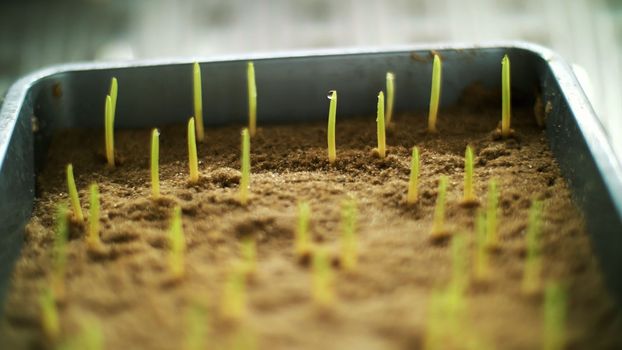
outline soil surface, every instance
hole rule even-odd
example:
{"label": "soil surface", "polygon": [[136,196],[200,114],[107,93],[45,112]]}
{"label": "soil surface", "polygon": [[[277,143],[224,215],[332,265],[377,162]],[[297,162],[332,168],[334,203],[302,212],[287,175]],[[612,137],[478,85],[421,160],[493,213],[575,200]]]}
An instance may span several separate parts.
{"label": "soil surface", "polygon": [[[429,239],[439,176],[448,175],[447,224],[451,233],[463,233],[474,250],[473,220],[477,209],[461,206],[465,145],[475,147],[475,187],[481,203],[485,203],[488,180],[497,178],[500,191],[500,250],[491,256],[492,279],[486,285],[471,283],[465,294],[466,310],[459,327],[461,333],[447,335],[447,348],[467,348],[473,337],[490,348],[519,349],[540,348],[543,340],[543,296],[525,296],[521,289],[528,210],[534,198],[544,201],[542,236],[543,282],[558,281],[564,286],[568,297],[567,348],[622,349],[622,328],[613,302],[606,289],[581,216],[548,148],[543,129],[538,128],[531,106],[513,109],[514,138],[496,141],[493,136],[501,110],[462,103],[439,114],[439,134],[426,134],[426,114],[397,114],[387,135],[388,157],[382,161],[372,154],[376,143],[375,116],[337,120],[337,163],[327,164],[326,121],[292,125],[264,125],[251,142],[252,164],[251,197],[248,206],[238,204],[240,125],[206,129],[206,143],[199,144],[200,182],[189,185],[185,124],[161,128],[160,161],[162,200],[150,200],[149,159],[150,130],[116,131],[116,148],[122,164],[111,170],[102,158],[102,130],[69,130],[55,136],[43,174],[38,177],[38,197],[31,222],[27,226],[22,254],[16,266],[2,324],[1,347],[15,349],[44,347],[37,299],[50,274],[56,205],[66,201],[65,164],[72,162],[83,208],[88,215],[88,184],[98,182],[101,194],[101,237],[109,255],[95,259],[87,254],[83,227],[72,225],[66,281],[66,300],[58,306],[63,340],[78,336],[87,320],[98,320],[104,335],[106,349],[180,349],[189,335],[189,311],[200,305],[205,309],[205,339],[210,348],[231,348],[240,337],[262,349],[413,349],[424,346],[430,297],[450,282],[452,269],[450,245],[433,245]],[[310,230],[314,241],[337,256],[340,248],[340,210],[343,199],[354,197],[358,204],[357,229],[359,260],[354,272],[334,267],[335,304],[329,309],[320,309],[311,298],[311,267],[300,262],[293,253],[298,201],[309,201],[312,210]],[[240,260],[240,237],[251,234],[257,239],[257,269],[247,281],[247,312],[243,320],[233,325],[220,316],[223,287],[231,268]],[[171,284],[167,261],[167,232],[173,205],[181,205],[186,242],[185,279]],[[411,150],[415,144],[421,151],[420,202],[414,206],[405,205]]]}

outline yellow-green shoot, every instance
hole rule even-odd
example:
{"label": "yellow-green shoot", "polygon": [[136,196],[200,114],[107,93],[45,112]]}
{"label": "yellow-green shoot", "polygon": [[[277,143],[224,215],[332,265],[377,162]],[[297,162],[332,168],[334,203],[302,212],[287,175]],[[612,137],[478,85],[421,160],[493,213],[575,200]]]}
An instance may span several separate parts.
{"label": "yellow-green shoot", "polygon": [[311,251],[311,241],[309,233],[310,209],[310,205],[306,202],[300,202],[298,205],[298,220],[297,227],[295,235],[295,252],[296,256],[300,259],[304,259]]}
{"label": "yellow-green shoot", "polygon": [[499,194],[497,188],[497,183],[495,179],[491,179],[489,182],[487,197],[486,218],[486,245],[488,249],[496,249],[499,247],[498,236],[498,206]]}
{"label": "yellow-green shoot", "polygon": [[353,198],[349,200],[345,201],[342,207],[341,222],[342,229],[341,244],[341,266],[346,270],[352,270],[356,268],[358,255],[357,250],[356,230],[357,212],[356,202]]}
{"label": "yellow-green shoot", "polygon": [[100,237],[100,202],[98,185],[96,183],[92,183],[89,189],[90,196],[89,197],[89,202],[90,206],[89,211],[89,221],[87,235],[87,245],[90,251],[99,252],[103,249],[102,243]]}
{"label": "yellow-green shoot", "polygon": [[565,348],[566,338],[566,330],[567,296],[562,286],[557,283],[552,282],[547,285],[545,292],[544,310],[543,349],[546,350],[560,350]]}
{"label": "yellow-green shoot", "polygon": [[412,150],[409,181],[408,185],[407,202],[410,205],[417,203],[419,199],[419,188],[418,190],[419,180],[420,165],[419,152],[418,147],[414,146]]}
{"label": "yellow-green shoot", "polygon": [[93,319],[80,319],[81,329],[80,333],[71,337],[72,338],[65,339],[61,345],[56,348],[62,350],[104,350],[104,336],[99,322]]}
{"label": "yellow-green shoot", "polygon": [[468,286],[469,280],[468,264],[467,243],[465,234],[460,233],[453,236],[451,241],[452,263],[452,278],[450,290],[451,290],[456,298],[461,298]]}
{"label": "yellow-green shoot", "polygon": [[529,294],[537,293],[540,289],[541,262],[539,240],[541,225],[542,208],[543,206],[541,201],[534,201],[530,209],[529,214],[527,230],[525,238],[526,240],[526,256],[522,284],[522,289],[524,293]]}
{"label": "yellow-green shoot", "polygon": [[241,252],[242,258],[246,267],[247,274],[252,274],[256,271],[257,265],[257,258],[256,241],[253,235],[247,235],[241,239]]}
{"label": "yellow-green shoot", "polygon": [[427,321],[423,348],[427,350],[438,350],[450,348],[473,348],[478,349],[481,347],[473,347],[465,346],[466,336],[472,335],[464,329],[465,304],[464,300],[450,290],[433,291],[429,298],[427,312]]}
{"label": "yellow-green shoot", "polygon": [[447,176],[442,175],[439,180],[437,195],[436,205],[434,211],[432,228],[431,233],[431,241],[439,241],[448,237],[448,233],[445,227],[445,217],[446,195],[446,191],[448,180]]}
{"label": "yellow-green shoot", "polygon": [[246,269],[242,266],[235,265],[229,272],[224,285],[221,306],[221,313],[224,319],[231,321],[240,321],[246,314]]}
{"label": "yellow-green shoot", "polygon": [[490,276],[489,259],[489,253],[486,244],[486,223],[484,214],[481,210],[477,210],[475,226],[476,242],[476,249],[474,269],[474,276],[477,281],[483,282],[488,281]]}
{"label": "yellow-green shoot", "polygon": [[429,110],[428,123],[428,132],[433,133],[437,133],[437,118],[439,106],[441,87],[442,61],[436,53],[434,56],[433,63],[432,77],[431,90]]}
{"label": "yellow-green shoot", "polygon": [[186,244],[182,224],[181,208],[178,205],[174,207],[171,219],[168,237],[169,247],[169,255],[168,259],[171,276],[174,280],[178,280],[182,278],[184,274],[184,259]]}
{"label": "yellow-green shoot", "polygon": [[377,140],[378,144],[377,151],[380,158],[383,159],[386,157],[386,131],[385,126],[384,103],[384,94],[382,91],[378,94],[377,111]]}
{"label": "yellow-green shoot", "polygon": [[84,222],[84,217],[79,198],[77,188],[75,182],[72,164],[68,164],[66,170],[67,184],[68,188],[68,192],[70,199],[74,218],[80,222]]}
{"label": "yellow-green shoot", "polygon": [[67,245],[68,235],[67,214],[67,210],[64,205],[60,205],[57,210],[56,227],[54,242],[52,268],[51,281],[50,285],[55,297],[63,301],[65,294],[65,281],[67,257]]}
{"label": "yellow-green shoot", "polygon": [[156,199],[160,197],[159,167],[159,133],[158,129],[153,128],[151,136],[151,156],[150,160],[151,178],[151,190],[152,198]]}
{"label": "yellow-green shoot", "polygon": [[394,85],[395,75],[391,72],[387,72],[386,77],[386,89],[387,93],[386,100],[386,125],[389,126],[392,120],[394,103]]}
{"label": "yellow-green shoot", "polygon": [[467,145],[465,153],[464,176],[464,183],[463,204],[474,204],[479,203],[474,189],[474,158],[473,151],[470,145]]}
{"label": "yellow-green shoot", "polygon": [[246,205],[248,203],[250,187],[250,170],[251,166],[250,157],[250,141],[249,130],[246,128],[244,128],[241,133],[241,173],[239,195],[239,200],[242,205]]}
{"label": "yellow-green shoot", "polygon": [[114,143],[114,116],[112,110],[112,101],[110,95],[107,95],[105,101],[105,145],[106,157],[108,166],[113,167],[115,166]]}
{"label": "yellow-green shoot", "polygon": [[114,121],[116,114],[117,97],[118,93],[118,84],[117,80],[114,76],[111,80],[111,84],[110,88],[109,95],[111,99],[111,112],[113,121]]}
{"label": "yellow-green shoot", "polygon": [[504,55],[502,62],[502,111],[501,134],[503,137],[507,137],[511,135],[510,123],[511,119],[511,94],[510,71],[510,61],[507,55]]}
{"label": "yellow-green shoot", "polygon": [[39,298],[39,303],[42,331],[49,343],[54,344],[58,340],[60,333],[60,325],[58,312],[53,291],[49,288],[45,288]]}
{"label": "yellow-green shoot", "polygon": [[183,350],[202,350],[206,348],[207,328],[207,312],[204,307],[197,305],[190,305],[186,312],[186,323]]}
{"label": "yellow-green shoot", "polygon": [[188,150],[189,162],[189,180],[192,184],[198,182],[199,178],[197,148],[195,134],[195,121],[194,117],[189,119],[187,129]]}
{"label": "yellow-green shoot", "polygon": [[312,297],[315,304],[323,308],[330,308],[334,302],[333,279],[330,260],[327,252],[325,248],[318,248],[314,250],[312,266]]}
{"label": "yellow-green shoot", "polygon": [[328,95],[330,101],[328,121],[328,131],[327,135],[328,141],[328,155],[329,163],[334,163],[336,159],[336,140],[335,136],[336,120],[337,96],[337,90],[331,90]]}
{"label": "yellow-green shoot", "polygon": [[248,92],[249,124],[248,128],[251,136],[255,136],[256,132],[257,103],[257,93],[255,77],[255,71],[253,62],[247,62],[247,80]]}
{"label": "yellow-green shoot", "polygon": [[204,126],[203,117],[202,94],[201,69],[199,64],[196,61],[193,65],[193,92],[194,112],[194,116],[196,119],[196,135],[199,142],[204,142]]}

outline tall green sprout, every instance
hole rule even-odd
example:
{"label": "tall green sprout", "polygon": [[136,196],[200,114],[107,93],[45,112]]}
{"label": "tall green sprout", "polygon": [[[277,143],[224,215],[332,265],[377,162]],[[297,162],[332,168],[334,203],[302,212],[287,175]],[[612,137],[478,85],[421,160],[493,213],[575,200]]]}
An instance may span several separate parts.
{"label": "tall green sprout", "polygon": [[89,222],[87,236],[87,245],[90,250],[96,252],[101,252],[103,248],[102,243],[100,237],[100,206],[99,191],[97,183],[92,183],[89,189],[90,194],[89,201],[90,205],[89,212]]}
{"label": "tall green sprout", "polygon": [[525,235],[527,252],[524,269],[522,284],[523,293],[532,294],[538,292],[540,289],[541,259],[540,252],[539,238],[541,227],[542,206],[543,208],[542,201],[534,201],[530,209],[526,237]]}
{"label": "tall green sprout", "polygon": [[410,205],[414,204],[418,201],[419,197],[418,185],[419,181],[420,164],[419,153],[418,147],[414,146],[412,150],[411,162],[410,167],[410,172],[408,188],[407,199],[407,203]]}
{"label": "tall green sprout", "polygon": [[386,125],[389,126],[392,120],[394,103],[394,96],[395,96],[394,92],[395,88],[394,87],[395,75],[391,72],[386,72],[386,89],[387,93],[386,104]]}
{"label": "tall green sprout", "polygon": [[152,131],[151,140],[151,156],[150,160],[151,178],[151,188],[152,198],[156,199],[160,197],[159,169],[159,130],[154,128]]}
{"label": "tall green sprout", "polygon": [[441,240],[447,237],[447,232],[445,226],[445,215],[446,195],[446,191],[448,179],[447,176],[444,175],[439,178],[438,192],[435,209],[434,211],[433,222],[431,233],[431,237],[432,241],[436,241]]}
{"label": "tall green sprout", "polygon": [[193,65],[193,91],[194,113],[194,117],[196,120],[196,135],[199,142],[204,142],[204,124],[203,117],[202,94],[201,69],[199,63],[195,62]]}
{"label": "tall green sprout", "polygon": [[39,297],[39,305],[41,321],[41,325],[43,333],[48,342],[52,344],[56,343],[58,341],[60,334],[60,325],[57,307],[56,306],[55,297],[52,290],[49,288],[45,288]]}
{"label": "tall green sprout", "polygon": [[381,159],[384,159],[386,156],[386,131],[385,126],[384,103],[384,94],[382,91],[378,94],[377,109],[377,139],[378,143],[377,152]]}
{"label": "tall green sprout", "polygon": [[186,246],[182,223],[181,209],[178,205],[174,207],[171,219],[168,238],[169,242],[169,266],[173,279],[178,280],[182,278],[184,274],[184,258]]}
{"label": "tall green sprout", "polygon": [[298,220],[297,227],[295,235],[295,253],[298,258],[301,259],[308,255],[311,250],[311,241],[309,233],[310,209],[308,202],[299,202],[298,207]]}
{"label": "tall green sprout", "polygon": [[242,130],[241,145],[241,176],[240,181],[239,200],[242,205],[246,205],[248,201],[250,186],[250,170],[251,166],[250,157],[250,141],[249,130],[245,128]]}
{"label": "tall green sprout", "polygon": [[564,288],[557,283],[552,282],[547,285],[545,292],[544,311],[544,322],[543,337],[544,339],[543,350],[558,350],[565,349],[566,341],[566,337],[567,297]]}
{"label": "tall green sprout", "polygon": [[85,221],[79,198],[77,188],[75,182],[72,164],[68,164],[66,170],[67,183],[68,189],[68,193],[70,198],[73,214],[76,219],[81,222]]}
{"label": "tall green sprout", "polygon": [[471,146],[467,145],[465,153],[464,178],[464,184],[463,203],[468,204],[477,203],[478,201],[474,188],[474,158],[473,151]]}
{"label": "tall green sprout", "polygon": [[116,111],[116,105],[117,101],[118,89],[117,79],[113,77],[111,81],[110,91],[105,100],[105,145],[107,162],[109,166],[114,167],[115,165],[114,142],[114,123]]}
{"label": "tall green sprout", "polygon": [[341,222],[342,229],[341,244],[341,262],[344,270],[352,270],[356,268],[358,255],[357,252],[356,224],[357,218],[357,213],[356,202],[353,198],[349,200],[345,201],[342,207]]}
{"label": "tall green sprout", "polygon": [[502,114],[501,133],[503,137],[508,137],[511,133],[510,125],[511,119],[511,94],[510,71],[510,61],[507,55],[504,55],[502,62]]}
{"label": "tall green sprout", "polygon": [[430,101],[428,121],[428,132],[433,133],[437,133],[437,118],[439,106],[441,87],[442,63],[440,57],[435,53],[433,63],[432,79]]}
{"label": "tall green sprout", "polygon": [[195,122],[194,118],[190,118],[188,122],[187,131],[188,148],[189,162],[189,179],[191,183],[195,183],[199,181],[198,163],[197,150],[195,132]]}
{"label": "tall green sprout", "polygon": [[336,140],[335,136],[336,120],[337,96],[337,90],[333,90],[329,92],[328,97],[330,99],[330,103],[328,121],[328,130],[327,134],[328,142],[328,155],[329,163],[334,163],[336,159]]}
{"label": "tall green sprout", "polygon": [[247,62],[247,74],[248,96],[249,120],[249,126],[250,136],[255,136],[256,132],[257,105],[257,91],[255,79],[255,71],[253,62]]}

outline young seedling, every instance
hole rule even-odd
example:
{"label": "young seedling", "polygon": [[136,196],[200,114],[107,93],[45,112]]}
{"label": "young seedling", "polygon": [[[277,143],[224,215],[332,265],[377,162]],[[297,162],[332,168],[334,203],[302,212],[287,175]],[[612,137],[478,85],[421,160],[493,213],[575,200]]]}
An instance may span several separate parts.
{"label": "young seedling", "polygon": [[246,315],[246,271],[243,265],[235,265],[229,272],[225,282],[224,287],[221,305],[221,313],[224,319],[231,321],[239,321]]}
{"label": "young seedling", "polygon": [[490,277],[489,258],[489,253],[486,247],[486,222],[484,213],[480,210],[478,210],[476,216],[475,228],[476,238],[476,249],[474,271],[474,276],[477,281],[482,282],[488,281]]}
{"label": "young seedling", "polygon": [[540,289],[541,259],[540,255],[539,238],[541,226],[542,202],[540,201],[534,201],[530,209],[526,237],[526,246],[527,250],[522,283],[522,289],[524,293],[529,295],[537,293]]}
{"label": "young seedling", "polygon": [[465,234],[462,233],[452,236],[451,246],[452,258],[452,279],[450,289],[456,298],[461,299],[469,283],[468,260],[467,247],[467,243]]}
{"label": "young seedling", "polygon": [[312,296],[315,304],[322,308],[329,309],[332,305],[334,303],[333,279],[330,261],[328,254],[325,248],[316,248],[314,251],[312,266]]}
{"label": "young seedling", "polygon": [[249,130],[245,128],[242,131],[241,136],[241,171],[239,199],[242,205],[246,205],[248,202],[250,187],[250,169],[251,165],[250,160],[250,141]]}
{"label": "young seedling", "polygon": [[151,193],[153,199],[158,199],[160,196],[159,170],[159,130],[154,128],[152,131],[151,140],[151,168]]}
{"label": "young seedling", "polygon": [[206,348],[206,344],[207,312],[205,308],[197,304],[189,306],[186,312],[186,323],[183,349],[188,350],[201,350]]}
{"label": "young seedling", "polygon": [[116,114],[116,109],[118,90],[118,84],[117,80],[114,76],[111,80],[111,84],[110,88],[109,95],[111,98],[111,112],[113,121],[114,121]]}
{"label": "young seedling", "polygon": [[247,62],[247,74],[248,96],[249,120],[249,126],[250,136],[255,136],[256,132],[257,101],[257,92],[255,78],[255,73],[254,66],[253,62]]}
{"label": "young seedling", "polygon": [[[470,348],[465,346],[465,333],[471,335],[463,330],[464,326],[463,318],[464,310],[464,301],[457,298],[451,290],[440,290],[434,291],[429,298],[427,312],[427,321],[423,349],[430,350],[436,350],[460,348]],[[477,347],[472,347],[478,349]]]}
{"label": "young seedling", "polygon": [[414,146],[412,150],[412,155],[411,159],[410,172],[407,197],[407,203],[410,205],[417,203],[419,199],[419,193],[418,189],[419,177],[420,165],[419,152],[418,147]]}
{"label": "young seedling", "polygon": [[247,235],[241,239],[241,254],[248,274],[252,274],[255,273],[257,265],[257,258],[256,241],[253,235]]}
{"label": "young seedling", "polygon": [[73,167],[72,164],[68,164],[66,169],[68,192],[71,203],[74,218],[80,222],[84,222],[84,217],[83,213],[79,199],[77,188],[75,182],[73,171]]}
{"label": "young seedling", "polygon": [[184,275],[184,258],[186,246],[182,224],[181,208],[179,206],[175,206],[171,218],[168,240],[169,242],[169,266],[172,277],[175,280],[180,280]]}
{"label": "young seedling", "polygon": [[118,88],[117,79],[113,77],[111,83],[110,91],[105,100],[105,141],[106,155],[108,166],[115,167],[114,141],[114,122],[116,110],[116,104],[117,100]]}
{"label": "young seedling", "polygon": [[358,255],[357,250],[356,230],[357,212],[356,202],[353,198],[343,203],[341,216],[342,223],[341,252],[341,265],[344,270],[353,270],[356,268]]}
{"label": "young seedling", "polygon": [[45,337],[50,344],[56,343],[60,335],[60,325],[58,313],[54,295],[52,290],[49,288],[45,288],[39,298],[39,304],[42,330]]}
{"label": "young seedling", "polygon": [[449,234],[445,227],[445,216],[446,194],[447,183],[448,181],[447,176],[442,175],[439,180],[438,191],[435,209],[434,211],[433,222],[431,233],[431,241],[436,243],[437,242],[441,242],[448,238]]}
{"label": "young seedling", "polygon": [[189,166],[189,181],[192,183],[196,183],[199,179],[198,164],[197,149],[195,135],[195,123],[194,116],[188,120],[187,135],[188,144]]}
{"label": "young seedling", "polygon": [[332,90],[328,92],[328,97],[330,101],[328,121],[328,155],[329,163],[334,163],[336,159],[336,141],[335,136],[336,118],[337,96],[337,90]]}
{"label": "young seedling", "polygon": [[378,146],[376,150],[380,158],[383,159],[386,157],[386,134],[384,114],[384,94],[382,91],[378,94],[377,111],[377,136]]}
{"label": "young seedling", "polygon": [[491,179],[489,182],[487,198],[486,219],[486,245],[488,249],[495,250],[499,248],[498,235],[498,224],[497,220],[498,212],[498,198],[499,196],[497,188],[497,184],[495,179]]}
{"label": "young seedling", "polygon": [[103,251],[103,246],[100,237],[100,207],[99,190],[97,184],[93,183],[89,188],[90,196],[89,201],[90,205],[89,212],[89,222],[87,236],[87,245],[89,250],[96,253]]}
{"label": "young seedling", "polygon": [[388,127],[391,123],[393,114],[394,98],[394,85],[395,75],[391,72],[387,72],[386,77],[386,89],[387,93],[386,104],[386,126]]}
{"label": "young seedling", "polygon": [[437,116],[439,107],[439,103],[441,90],[441,85],[442,63],[440,57],[436,54],[434,55],[432,76],[431,93],[429,110],[428,125],[428,132],[433,133],[437,133]]}
{"label": "young seedling", "polygon": [[512,130],[510,129],[511,115],[511,100],[510,65],[510,61],[507,55],[504,55],[502,62],[502,115],[501,130],[501,134],[504,138],[508,137],[512,134]]}
{"label": "young seedling", "polygon": [[463,199],[462,203],[465,205],[475,205],[479,202],[474,190],[474,185],[473,181],[474,175],[474,160],[473,151],[471,146],[467,145],[465,153],[464,178],[464,188]]}
{"label": "young seedling", "polygon": [[67,245],[68,235],[67,214],[67,210],[64,205],[60,205],[57,210],[56,229],[54,241],[53,256],[51,280],[50,285],[54,295],[59,300],[64,300],[65,294],[65,281],[67,257]]}
{"label": "young seedling", "polygon": [[565,348],[566,338],[566,316],[567,298],[566,293],[562,287],[556,283],[552,282],[547,285],[545,292],[544,313],[544,322],[543,337],[544,339],[543,350],[560,350]]}
{"label": "young seedling", "polygon": [[300,202],[298,205],[298,221],[297,228],[295,236],[295,253],[299,260],[304,261],[306,260],[311,252],[311,241],[309,233],[310,207],[307,202]]}
{"label": "young seedling", "polygon": [[200,143],[204,141],[204,126],[203,117],[202,94],[201,71],[200,66],[196,61],[193,65],[193,82],[194,116],[196,119],[196,136]]}

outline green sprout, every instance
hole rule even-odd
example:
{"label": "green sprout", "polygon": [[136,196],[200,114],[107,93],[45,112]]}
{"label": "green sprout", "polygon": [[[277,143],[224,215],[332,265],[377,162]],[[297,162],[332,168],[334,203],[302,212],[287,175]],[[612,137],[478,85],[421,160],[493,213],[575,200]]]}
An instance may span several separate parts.
{"label": "green sprout", "polygon": [[117,80],[114,76],[111,80],[111,84],[110,88],[109,95],[111,98],[111,112],[113,121],[116,115],[116,109],[118,90],[118,85]]}
{"label": "green sprout", "polygon": [[256,271],[257,267],[257,256],[256,241],[252,234],[247,236],[243,237],[241,241],[241,254],[245,264],[247,273],[252,274]]}
{"label": "green sprout", "polygon": [[196,135],[200,143],[204,141],[204,126],[203,117],[202,94],[201,71],[200,64],[196,61],[193,65],[193,86],[194,118],[196,118]]}
{"label": "green sprout", "polygon": [[501,134],[503,137],[507,137],[511,135],[510,123],[511,119],[511,100],[510,65],[510,61],[507,55],[504,55],[502,62],[502,111]]}
{"label": "green sprout", "polygon": [[89,201],[90,205],[89,212],[89,222],[87,236],[87,243],[89,250],[96,252],[101,252],[103,249],[102,243],[100,237],[100,202],[98,185],[96,183],[92,183],[89,189],[90,194]]}
{"label": "green sprout", "polygon": [[195,136],[195,122],[194,118],[190,118],[188,122],[187,133],[188,146],[189,164],[189,174],[190,182],[194,183],[198,182],[199,178],[198,165],[197,148]]}
{"label": "green sprout", "polygon": [[93,319],[87,319],[85,320],[80,320],[81,326],[81,330],[79,334],[64,341],[57,349],[60,350],[104,350],[104,336],[99,322]]}
{"label": "green sprout", "polygon": [[438,191],[435,209],[434,210],[433,223],[431,233],[431,240],[434,242],[441,241],[448,237],[448,233],[445,227],[445,215],[446,195],[446,191],[448,179],[446,175],[442,175],[439,180]]}
{"label": "green sprout", "polygon": [[66,170],[67,184],[68,188],[68,192],[70,199],[74,217],[79,221],[82,222],[84,221],[84,217],[80,202],[76,185],[73,172],[73,168],[72,164],[68,164]]}
{"label": "green sprout", "polygon": [[67,258],[67,244],[68,236],[67,213],[67,208],[63,205],[59,205],[57,210],[56,229],[54,241],[51,283],[51,288],[55,296],[60,300],[64,299],[65,293],[65,281]]}
{"label": "green sprout", "polygon": [[299,259],[303,259],[310,254],[311,250],[311,241],[309,233],[310,207],[307,202],[299,202],[298,207],[298,220],[297,229],[295,235],[295,254]]}
{"label": "green sprout", "polygon": [[384,114],[384,94],[382,91],[378,94],[377,111],[377,138],[378,144],[377,151],[380,158],[383,159],[386,157],[386,134]]}
{"label": "green sprout", "polygon": [[334,302],[334,293],[332,283],[333,278],[329,256],[325,248],[318,248],[314,250],[312,266],[312,296],[315,303],[322,308],[330,308]]}
{"label": "green sprout", "polygon": [[46,338],[50,343],[54,343],[58,340],[60,333],[60,325],[58,312],[53,291],[49,288],[45,288],[39,298],[39,304],[42,330]]}
{"label": "green sprout", "polygon": [[469,145],[467,145],[465,153],[464,176],[464,184],[463,203],[467,205],[479,203],[476,195],[475,195],[473,179],[474,177],[474,157],[472,147]]}
{"label": "green sprout", "polygon": [[557,283],[552,282],[547,285],[545,292],[544,311],[544,327],[543,332],[544,340],[543,349],[548,350],[560,350],[565,348],[566,338],[566,331],[567,297],[563,287]]}
{"label": "green sprout", "polygon": [[434,56],[433,65],[432,76],[431,93],[429,110],[428,123],[428,132],[433,133],[437,133],[437,116],[439,107],[439,103],[441,90],[441,85],[442,63],[439,55],[435,54]]}
{"label": "green sprout", "polygon": [[483,282],[489,280],[490,276],[489,259],[489,253],[486,244],[487,237],[485,216],[482,210],[477,210],[475,226],[476,240],[476,249],[474,271],[474,276],[477,281]]}
{"label": "green sprout", "polygon": [[174,207],[171,219],[168,238],[170,251],[168,261],[169,261],[169,265],[173,279],[178,280],[182,278],[184,274],[184,257],[186,246],[183,229],[182,222],[181,208],[178,205]]}
{"label": "green sprout", "polygon": [[110,91],[105,100],[105,141],[106,155],[108,166],[115,167],[114,142],[114,122],[115,118],[118,89],[117,79],[113,77],[111,83]]}
{"label": "green sprout", "polygon": [[155,127],[152,131],[151,144],[151,181],[151,188],[152,198],[156,199],[160,197],[159,169],[159,131]]}
{"label": "green sprout", "polygon": [[330,90],[328,96],[330,102],[328,122],[328,155],[329,163],[334,163],[336,159],[336,140],[335,135],[336,119],[337,97],[337,90]]}
{"label": "green sprout", "polygon": [[451,290],[457,298],[461,298],[469,284],[468,261],[466,234],[461,233],[453,236],[451,243],[452,261],[452,275]]}
{"label": "green sprout", "polygon": [[246,268],[242,265],[235,265],[229,272],[225,282],[224,287],[221,305],[221,312],[224,319],[231,321],[239,321],[246,315]]}
{"label": "green sprout", "polygon": [[534,201],[529,211],[529,216],[526,237],[525,235],[527,252],[522,283],[522,289],[525,294],[534,294],[540,290],[540,283],[541,261],[539,243],[539,238],[541,227],[541,223],[542,209],[543,205],[541,201]]}
{"label": "green sprout", "polygon": [[255,71],[253,62],[247,62],[247,74],[248,96],[249,120],[249,126],[250,136],[255,136],[256,132],[257,103],[257,91],[255,79]]}
{"label": "green sprout", "polygon": [[206,348],[206,341],[207,313],[206,309],[200,305],[196,304],[189,307],[186,311],[186,323],[183,349],[188,350],[201,350]]}
{"label": "green sprout", "polygon": [[241,172],[240,185],[239,200],[242,205],[246,205],[248,202],[250,186],[250,170],[251,166],[250,159],[250,141],[249,130],[246,128],[244,128],[241,133],[242,137],[241,148]]}
{"label": "green sprout", "polygon": [[495,179],[491,179],[489,182],[487,198],[486,219],[486,239],[487,237],[486,245],[488,249],[496,249],[499,247],[498,236],[498,202],[499,194],[497,188],[497,184]]}
{"label": "green sprout", "polygon": [[356,232],[357,210],[357,205],[355,199],[346,200],[342,207],[341,220],[342,229],[341,244],[341,261],[342,267],[346,270],[355,270],[357,263],[357,247]]}
{"label": "green sprout", "polygon": [[417,203],[419,199],[419,192],[418,187],[419,179],[420,165],[419,152],[418,147],[414,146],[412,150],[412,154],[411,161],[409,181],[408,185],[407,202],[410,205]]}
{"label": "green sprout", "polygon": [[423,349],[430,350],[452,349],[457,348],[473,348],[478,349],[481,347],[465,347],[465,336],[471,336],[471,334],[463,330],[465,326],[464,322],[465,306],[464,300],[450,291],[438,290],[432,293],[428,302],[427,321],[424,340]]}
{"label": "green sprout", "polygon": [[389,126],[392,120],[394,103],[394,85],[395,75],[391,72],[386,72],[386,89],[387,93],[386,106],[386,125]]}

